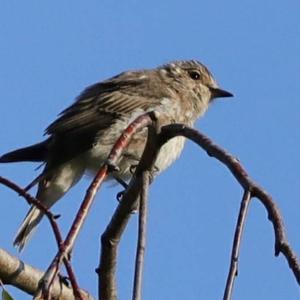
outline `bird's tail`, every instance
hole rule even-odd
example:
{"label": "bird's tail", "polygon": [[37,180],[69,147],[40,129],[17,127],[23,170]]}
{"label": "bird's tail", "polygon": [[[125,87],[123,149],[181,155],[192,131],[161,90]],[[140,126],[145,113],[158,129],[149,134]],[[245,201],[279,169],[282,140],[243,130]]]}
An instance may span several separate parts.
{"label": "bird's tail", "polygon": [[[37,180],[39,183],[38,189],[36,197],[45,208],[50,209],[82,176],[85,170],[85,162],[79,157],[58,166],[52,169],[46,165],[45,169],[41,175]],[[19,248],[20,252],[24,248],[30,237],[41,220],[44,214],[45,213],[35,206],[31,206],[29,211],[22,223],[17,233],[14,241],[14,245]],[[40,178],[44,178],[41,181]]]}
{"label": "bird's tail", "polygon": [[0,163],[20,162],[23,161],[46,161],[48,140],[45,140],[45,141],[23,148],[7,153],[2,156],[0,156]]}
{"label": "bird's tail", "polygon": [[33,206],[32,206],[29,211],[22,223],[16,235],[14,242],[14,246],[18,247],[20,252],[23,249],[26,243],[29,239],[34,230],[40,221],[41,221],[43,214],[37,207]]}

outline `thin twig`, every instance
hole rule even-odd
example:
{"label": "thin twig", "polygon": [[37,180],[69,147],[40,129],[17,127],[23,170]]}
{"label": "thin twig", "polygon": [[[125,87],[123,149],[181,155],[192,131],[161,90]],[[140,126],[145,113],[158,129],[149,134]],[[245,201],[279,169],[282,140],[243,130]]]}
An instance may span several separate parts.
{"label": "thin twig", "polygon": [[149,178],[149,171],[145,171],[142,175],[142,187],[140,199],[139,204],[139,217],[138,224],[139,222],[138,231],[138,240],[136,256],[135,263],[135,273],[134,280],[133,295],[132,300],[141,300],[142,290],[143,266],[144,268],[144,258],[146,243],[147,218],[147,204],[148,200]]}
{"label": "thin twig", "polygon": [[[40,209],[44,213],[48,219],[52,228],[59,250],[60,249],[63,241],[62,236],[54,215],[45,205],[36,198],[32,196],[24,189],[19,186],[13,182],[5,178],[0,176],[0,183],[8,187],[16,192],[24,198],[29,204],[34,205]],[[63,260],[67,271],[68,276],[72,286],[75,296],[79,296],[77,295],[80,294],[80,289],[78,284],[73,270],[69,260],[64,258]],[[45,296],[48,297],[49,295],[49,291],[46,291]]]}
{"label": "thin twig", "polygon": [[[59,271],[59,267],[63,260],[68,258],[74,242],[78,234],[85,219],[93,201],[97,191],[99,187],[105,178],[108,172],[108,168],[105,164],[100,170],[90,186],[74,220],[70,230],[66,238],[65,242],[62,243],[61,248],[57,253],[44,275],[42,282],[41,289],[37,291],[37,294],[35,295],[35,299],[39,299],[43,293],[51,288],[51,284],[56,277]],[[79,299],[83,299],[82,298],[79,294]]]}
{"label": "thin twig", "polygon": [[245,191],[243,197],[241,204],[238,218],[235,231],[233,244],[232,249],[230,266],[226,284],[223,300],[230,300],[232,296],[233,287],[234,283],[234,280],[238,273],[238,263],[241,241],[242,235],[248,209],[251,198],[251,194],[249,191]]}
{"label": "thin twig", "polygon": [[59,246],[62,242],[63,240],[54,214],[36,198],[32,196],[22,188],[15,183],[1,176],[0,177],[0,183],[4,185],[17,193],[25,199],[29,204],[34,205],[38,208],[45,214],[49,221],[51,226],[54,233],[55,238],[58,245]]}

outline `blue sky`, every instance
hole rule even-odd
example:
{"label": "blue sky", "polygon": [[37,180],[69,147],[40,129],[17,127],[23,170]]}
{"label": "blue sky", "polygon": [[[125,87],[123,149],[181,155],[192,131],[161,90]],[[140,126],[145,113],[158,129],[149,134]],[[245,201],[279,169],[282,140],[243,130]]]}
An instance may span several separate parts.
{"label": "blue sky", "polygon": [[[204,118],[197,123],[197,128],[239,158],[251,176],[273,195],[283,215],[290,243],[300,257],[299,151],[300,71],[300,22],[300,2],[295,0],[277,1],[239,1],[235,0],[219,1],[109,1],[23,1],[2,1],[0,12],[0,84],[1,94],[0,153],[42,140],[44,128],[88,85],[128,69],[150,68],[174,59],[198,59],[208,66],[222,87],[234,93],[235,98],[216,101]],[[242,191],[226,168],[188,141],[182,157],[155,181],[150,191],[149,220],[143,298],[147,300],[158,299],[221,299],[228,270],[231,245]],[[283,257],[275,258],[273,230],[262,205],[254,199],[251,205],[242,245],[238,277],[236,281],[233,299],[299,299],[299,288]],[[96,296],[97,280],[94,270],[98,263],[99,251],[99,237],[117,204],[114,196],[121,189],[106,184],[97,196],[97,200],[74,249],[73,261],[81,286]],[[0,246],[17,255],[12,246],[13,237],[28,208],[24,200],[1,186],[0,219]],[[130,299],[136,235],[137,216],[133,216],[121,244],[118,268],[119,299]],[[44,270],[57,250],[48,224],[45,220],[20,258]],[[54,208],[54,212],[62,214],[60,223],[65,234],[91,179],[85,178]],[[0,165],[0,174],[24,186],[37,175],[34,163]],[[9,289],[16,299],[26,299],[17,290]]]}

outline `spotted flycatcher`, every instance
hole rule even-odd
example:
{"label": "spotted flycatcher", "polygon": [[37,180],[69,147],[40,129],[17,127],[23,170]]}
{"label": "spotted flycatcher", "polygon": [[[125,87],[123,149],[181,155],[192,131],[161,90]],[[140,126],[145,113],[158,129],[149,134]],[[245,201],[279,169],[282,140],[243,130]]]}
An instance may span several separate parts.
{"label": "spotted flycatcher", "polygon": [[[137,117],[146,112],[155,111],[159,112],[160,124],[164,125],[175,122],[193,126],[196,120],[204,114],[212,100],[219,97],[231,97],[232,94],[219,88],[216,82],[207,68],[198,61],[192,60],[188,61],[177,61],[166,64],[153,69],[124,72],[110,79],[94,84],[83,91],[72,105],[63,111],[58,118],[46,129],[46,133],[49,137],[43,142],[24,148],[13,151],[0,157],[0,162],[38,161],[46,164],[39,181],[37,194],[36,198],[49,208],[64,195],[82,176],[85,171],[96,172],[106,159],[112,147],[125,128]],[[136,133],[118,161],[118,169],[112,174],[111,178],[126,181],[131,177],[131,166],[138,164],[143,151],[147,135],[146,130]],[[159,173],[168,167],[180,154],[184,145],[184,137],[176,137],[165,144],[160,151],[155,164]],[[14,244],[22,250],[32,231],[41,220],[43,213],[36,207],[32,205],[15,238]]]}

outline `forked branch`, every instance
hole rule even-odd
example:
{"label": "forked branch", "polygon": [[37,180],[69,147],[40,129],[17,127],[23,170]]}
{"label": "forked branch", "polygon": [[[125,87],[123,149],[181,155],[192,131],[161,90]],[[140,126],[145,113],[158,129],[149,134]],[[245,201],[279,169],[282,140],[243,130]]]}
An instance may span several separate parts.
{"label": "forked branch", "polygon": [[260,186],[251,179],[239,161],[233,156],[215,144],[207,137],[196,130],[180,124],[174,124],[165,126],[160,129],[156,121],[154,119],[152,134],[149,135],[145,149],[139,165],[133,178],[121,202],[112,218],[101,239],[102,243],[101,257],[98,270],[99,276],[99,299],[116,299],[116,281],[115,276],[117,257],[117,249],[121,236],[130,217],[131,212],[137,204],[137,200],[141,190],[141,183],[140,174],[146,171],[151,171],[160,148],[171,139],[178,136],[183,136],[193,141],[202,148],[211,156],[223,163],[230,171],[245,191],[242,203],[243,207],[241,211],[235,235],[236,237],[232,255],[231,267],[225,293],[228,297],[224,299],[230,299],[235,275],[237,271],[237,262],[242,231],[246,218],[246,213],[250,199],[250,197],[256,197],[265,207],[268,213],[269,219],[273,225],[275,237],[275,255],[278,256],[280,252],[284,255],[299,285],[300,283],[300,266],[296,255],[287,241],[283,222],[278,208],[270,195],[265,192]]}
{"label": "forked branch", "polygon": [[299,285],[300,285],[300,265],[296,254],[288,243],[282,218],[279,209],[269,194],[253,180],[249,176],[239,161],[239,160],[214,143],[206,136],[194,129],[186,127],[182,125],[172,124],[162,128],[162,134],[166,140],[167,140],[176,136],[181,135],[193,141],[205,150],[208,154],[210,156],[214,157],[224,164],[230,171],[245,191],[249,191],[252,197],[255,197],[263,204],[267,211],[269,220],[270,220],[273,226],[275,238],[275,256],[277,256],[281,253],[284,255]]}
{"label": "forked branch", "polygon": [[[146,114],[141,116],[131,123],[124,131],[113,147],[109,155],[107,160],[99,170],[97,174],[88,189],[85,197],[79,209],[65,240],[62,243],[59,250],[44,275],[42,281],[41,287],[37,292],[34,299],[40,299],[45,293],[45,291],[49,291],[52,283],[55,279],[59,271],[60,265],[65,258],[69,258],[76,239],[81,229],[86,218],[99,188],[109,173],[113,171],[117,168],[117,162],[124,149],[125,149],[134,133],[152,122],[152,118],[154,118],[154,114]],[[82,295],[74,295],[79,299],[84,299]]]}
{"label": "forked branch", "polygon": [[[283,254],[288,262],[299,285],[300,283],[300,267],[298,259],[287,240],[281,215],[271,196],[249,177],[242,165],[236,158],[215,144],[208,138],[196,130],[179,124],[174,124],[161,127],[156,113],[151,112],[141,116],[131,123],[122,134],[114,146],[106,162],[100,169],[89,188],[67,236],[63,242],[54,217],[51,212],[41,206],[39,202],[17,186],[1,177],[0,182],[13,189],[27,199],[29,203],[34,203],[45,212],[50,221],[58,243],[59,250],[42,279],[42,283],[34,299],[46,296],[56,279],[62,262],[65,263],[69,276],[73,276],[70,268],[69,259],[75,241],[91,207],[96,194],[101,184],[108,174],[117,169],[117,161],[135,133],[143,128],[148,126],[148,136],[144,152],[130,183],[123,196],[111,220],[101,238],[101,253],[99,265],[97,272],[99,276],[99,299],[109,300],[117,298],[116,277],[115,279],[118,245],[133,210],[140,206],[138,249],[136,259],[136,267],[133,297],[134,300],[141,300],[143,257],[145,245],[146,201],[147,197],[149,177],[153,174],[156,159],[161,147],[171,139],[181,135],[195,142],[211,156],[223,163],[230,171],[244,190],[244,194],[236,229],[231,258],[231,264],[224,295],[226,300],[231,298],[234,280],[237,273],[239,252],[243,227],[245,223],[248,206],[251,198],[255,197],[262,202],[268,213],[269,219],[273,225],[275,237],[275,255]],[[87,299],[85,295],[80,291],[74,277],[73,290],[76,299]]]}
{"label": "forked branch", "polygon": [[[26,188],[24,189],[19,186],[13,182],[7,179],[0,176],[0,183],[6,186],[12,190],[16,192],[24,198],[29,204],[34,205],[40,209],[45,214],[49,221],[53,231],[55,239],[57,243],[58,249],[60,249],[63,241],[61,233],[58,225],[56,221],[56,216],[46,207],[37,199],[33,197],[28,193]],[[63,261],[70,281],[74,292],[75,297],[81,293],[73,270],[69,260],[64,256]],[[50,294],[50,289],[49,288],[46,292],[48,298]],[[54,277],[53,279],[50,285],[54,284]]]}

